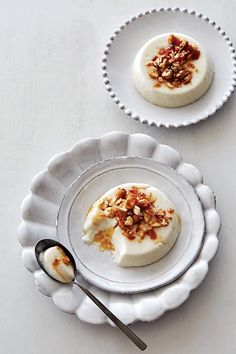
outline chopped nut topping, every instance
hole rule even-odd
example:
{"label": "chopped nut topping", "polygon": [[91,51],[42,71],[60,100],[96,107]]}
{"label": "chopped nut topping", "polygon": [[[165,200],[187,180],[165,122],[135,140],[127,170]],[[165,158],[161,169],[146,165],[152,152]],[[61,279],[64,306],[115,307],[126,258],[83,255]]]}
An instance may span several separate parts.
{"label": "chopped nut topping", "polygon": [[[115,218],[119,227],[120,227],[122,234],[130,240],[137,239],[141,241],[144,237],[148,236],[152,239],[157,239],[157,234],[155,230],[157,228],[168,226],[174,212],[174,209],[169,209],[165,210],[155,207],[156,198],[153,197],[152,193],[146,194],[143,188],[135,187],[135,186],[126,191],[125,189],[118,189],[114,200],[103,200],[100,206],[104,216],[110,218]],[[100,244],[100,249],[112,249],[111,234],[104,231],[96,235],[94,241]],[[104,205],[108,206],[103,210]]]}
{"label": "chopped nut topping", "polygon": [[60,262],[60,260],[56,258],[55,258],[53,262],[53,266],[58,266]]}
{"label": "chopped nut topping", "polygon": [[167,80],[171,78],[173,73],[174,72],[170,69],[164,69],[166,70],[162,73],[162,77]]}
{"label": "chopped nut topping", "polygon": [[109,204],[107,200],[105,199],[104,201],[103,199],[100,205],[100,207],[103,211],[104,210],[108,207]]}
{"label": "chopped nut topping", "polygon": [[135,205],[136,199],[134,198],[129,198],[131,199],[127,199],[125,203],[125,207],[128,209],[133,209],[134,205]]}
{"label": "chopped nut topping", "polygon": [[174,88],[174,85],[168,82],[167,81],[167,86],[170,88]]}
{"label": "chopped nut topping", "polygon": [[62,262],[67,265],[70,264],[70,260],[67,256],[63,256],[65,257],[62,257]]}
{"label": "chopped nut topping", "polygon": [[133,209],[134,214],[138,216],[141,216],[142,215],[141,210],[139,206],[135,205]]}
{"label": "chopped nut topping", "polygon": [[161,227],[162,225],[158,222],[154,222],[150,225],[153,227]]}
{"label": "chopped nut topping", "polygon": [[115,212],[113,208],[111,207],[109,207],[104,210],[104,214],[110,218],[113,218],[115,216]]}
{"label": "chopped nut topping", "polygon": [[150,221],[151,217],[149,214],[145,213],[143,215],[144,222],[148,223]]}
{"label": "chopped nut topping", "polygon": [[108,229],[104,231],[101,231],[96,234],[94,238],[94,242],[98,244],[101,251],[106,250],[112,250],[114,249],[113,246],[111,239],[112,235],[114,231],[113,227]]}
{"label": "chopped nut topping", "polygon": [[118,206],[117,209],[118,210],[121,212],[126,213],[127,211],[128,210],[124,207]]}
{"label": "chopped nut topping", "polygon": [[138,223],[140,220],[140,216],[134,214],[132,218],[133,218],[133,222],[136,223]]}
{"label": "chopped nut topping", "polygon": [[172,214],[173,212],[174,214],[174,209],[169,208],[168,210],[167,208],[167,212]]}
{"label": "chopped nut topping", "polygon": [[126,190],[124,189],[118,188],[117,192],[116,193],[116,198],[117,200],[121,198],[124,199],[122,198],[126,198]]}
{"label": "chopped nut topping", "polygon": [[157,79],[159,75],[157,70],[156,67],[152,66],[149,66],[148,72],[150,77],[153,79]]}
{"label": "chopped nut topping", "polygon": [[186,85],[192,81],[193,72],[196,71],[194,65],[192,61],[196,60],[200,57],[200,52],[197,47],[190,45],[188,41],[177,37],[171,34],[168,39],[168,47],[159,49],[157,54],[152,60],[147,62],[146,65],[148,68],[148,73],[151,78],[158,81],[154,84],[155,87],[159,87],[165,85],[171,89],[180,87]]}
{"label": "chopped nut topping", "polygon": [[128,226],[129,226],[133,225],[134,221],[133,223],[133,218],[130,216],[128,216],[125,221],[125,225]]}
{"label": "chopped nut topping", "polygon": [[116,205],[120,205],[122,203],[123,199],[121,198],[119,198],[115,203]]}
{"label": "chopped nut topping", "polygon": [[57,258],[55,258],[53,262],[53,266],[56,267],[60,264],[63,263],[66,265],[69,265],[70,264],[70,260],[67,256],[63,256],[63,257],[59,259]]}
{"label": "chopped nut topping", "polygon": [[145,199],[142,199],[138,201],[138,206],[143,209],[144,209],[150,206],[151,202],[150,204],[149,200]]}

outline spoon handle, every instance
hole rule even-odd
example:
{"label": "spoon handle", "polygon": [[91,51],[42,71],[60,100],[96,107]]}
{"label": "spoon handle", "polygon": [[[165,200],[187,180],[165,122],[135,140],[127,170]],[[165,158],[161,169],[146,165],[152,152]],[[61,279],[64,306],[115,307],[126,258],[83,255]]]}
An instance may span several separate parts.
{"label": "spoon handle", "polygon": [[147,347],[147,346],[132,330],[115,316],[104,304],[100,302],[96,296],[91,293],[88,289],[84,287],[80,284],[74,281],[74,283],[100,308],[113,323],[128,337],[140,350],[144,351]]}

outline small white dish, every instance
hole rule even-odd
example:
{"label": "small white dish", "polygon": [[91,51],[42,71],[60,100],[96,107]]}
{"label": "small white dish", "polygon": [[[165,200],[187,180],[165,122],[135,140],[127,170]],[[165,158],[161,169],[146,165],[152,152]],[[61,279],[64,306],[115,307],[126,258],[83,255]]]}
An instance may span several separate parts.
{"label": "small white dish", "polygon": [[189,296],[191,291],[198,286],[205,277],[208,271],[208,263],[216,253],[219,241],[217,236],[220,228],[220,218],[215,209],[215,201],[211,189],[202,183],[202,176],[196,167],[183,162],[180,153],[168,146],[160,144],[154,139],[144,134],[137,134],[129,135],[122,132],[111,132],[98,139],[85,139],[80,141],[69,151],[54,156],[49,162],[46,170],[38,174],[34,179],[31,186],[31,192],[24,200],[22,204],[22,222],[18,230],[18,238],[23,247],[22,260],[27,269],[33,273],[37,288],[44,294],[51,297],[56,305],[63,311],[77,315],[79,319],[93,324],[110,323],[106,316],[85,296],[74,286],[60,284],[49,278],[39,267],[35,258],[34,247],[39,240],[45,238],[57,239],[56,220],[59,208],[68,188],[88,168],[100,162],[111,158],[125,156],[135,156],[152,159],[158,163],[164,164],[175,170],[177,174],[182,176],[192,187],[199,198],[204,215],[205,223],[205,238],[199,254],[195,260],[185,273],[171,283],[161,288],[144,293],[134,294],[121,294],[105,291],[95,286],[89,285],[91,291],[113,312],[127,324],[137,321],[151,321],[157,319],[166,311],[180,306]]}
{"label": "small white dish", "polygon": [[[57,219],[57,230],[59,240],[73,253],[80,273],[91,283],[107,291],[123,293],[134,293],[148,291],[168,284],[185,272],[198,255],[203,242],[205,223],[201,204],[193,187],[180,175],[173,169],[168,166],[149,159],[134,157],[121,157],[103,161],[88,169],[74,181],[67,191],[60,207]],[[174,204],[181,218],[181,232],[175,244],[168,254],[160,260],[149,265],[139,267],[123,268],[116,265],[111,256],[110,252],[101,252],[96,245],[92,246],[86,245],[82,239],[84,222],[88,211],[93,203],[98,199],[108,190],[119,184],[132,182],[137,183],[145,183],[161,189]]]}
{"label": "small white dish", "polygon": [[[207,17],[199,13],[185,9],[173,8],[161,8],[157,10],[155,9],[137,15],[128,20],[115,31],[107,44],[102,61],[102,66],[104,82],[107,90],[114,101],[126,114],[134,119],[146,124],[159,127],[176,127],[185,126],[196,123],[209,117],[222,107],[229,98],[233,92],[236,84],[236,57],[235,50],[232,43],[229,38],[222,29]],[[180,33],[188,35],[200,43],[205,49],[213,63],[215,72],[212,84],[206,93],[199,99],[193,103],[180,108],[165,108],[150,103],[137,91],[132,80],[131,72],[134,59],[137,53],[142,46],[153,37],[165,33]]]}

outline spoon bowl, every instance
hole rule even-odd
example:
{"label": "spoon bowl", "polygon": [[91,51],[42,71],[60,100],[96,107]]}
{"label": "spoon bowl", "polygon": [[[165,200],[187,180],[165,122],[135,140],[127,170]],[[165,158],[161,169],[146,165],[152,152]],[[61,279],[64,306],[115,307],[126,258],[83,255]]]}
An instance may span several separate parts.
{"label": "spoon bowl", "polygon": [[[74,274],[77,275],[75,274],[79,271],[76,270],[76,264],[74,258],[68,249],[65,247],[60,243],[54,240],[48,239],[42,239],[36,244],[35,249],[35,255],[38,263],[43,271],[52,279],[58,282],[60,282],[59,280],[54,277],[46,270],[40,257],[40,254],[50,248],[53,247],[57,246],[61,248],[69,259],[70,259],[70,262],[74,270]],[[74,277],[73,281],[75,280],[75,275]]]}

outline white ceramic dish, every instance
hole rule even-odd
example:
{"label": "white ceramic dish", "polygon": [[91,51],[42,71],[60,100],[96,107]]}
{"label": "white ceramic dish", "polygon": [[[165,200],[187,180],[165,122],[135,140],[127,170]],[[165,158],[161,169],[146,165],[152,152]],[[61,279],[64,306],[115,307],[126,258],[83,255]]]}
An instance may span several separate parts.
{"label": "white ceramic dish", "polygon": [[170,284],[155,290],[144,293],[129,295],[111,293],[100,289],[95,286],[90,286],[91,290],[118,316],[126,323],[130,324],[136,321],[149,321],[159,318],[165,311],[175,308],[184,302],[190,296],[190,291],[198,286],[205,277],[208,270],[208,263],[216,253],[218,246],[218,240],[217,235],[220,228],[220,218],[215,209],[215,203],[213,193],[206,185],[202,184],[202,175],[194,166],[184,163],[178,152],[168,146],[159,144],[152,138],[146,135],[140,134],[129,135],[121,132],[112,132],[103,136],[99,139],[85,139],[76,144],[70,151],[57,155],[51,159],[46,170],[37,175],[34,179],[31,186],[31,192],[24,200],[22,206],[22,215],[23,219],[18,231],[18,238],[23,247],[22,259],[24,264],[34,275],[36,285],[43,294],[51,296],[56,305],[65,312],[76,314],[81,320],[91,323],[97,324],[109,322],[106,316],[86,297],[76,288],[70,285],[62,285],[52,280],[39,269],[34,253],[34,246],[41,238],[57,238],[56,227],[56,219],[60,204],[68,188],[78,176],[91,166],[101,161],[120,156],[137,156],[152,159],[158,163],[162,163],[172,168],[188,182],[192,185],[200,201],[204,214],[206,229],[205,239],[201,250],[195,261],[184,274]]}
{"label": "white ceramic dish", "polygon": [[[137,15],[128,20],[115,31],[107,44],[102,61],[102,66],[104,81],[107,90],[114,101],[126,114],[134,119],[153,126],[177,127],[190,125],[196,123],[209,117],[222,107],[229,98],[233,92],[236,84],[236,57],[235,50],[232,43],[223,30],[207,17],[199,13],[185,9],[173,8],[162,8],[157,10],[155,9]],[[206,50],[214,65],[215,74],[212,84],[207,92],[198,100],[191,104],[184,107],[174,108],[164,108],[152,104],[142,97],[136,89],[132,81],[131,72],[133,61],[139,49],[151,38],[166,32],[181,33],[188,35],[198,41]]]}
{"label": "white ceramic dish", "polygon": [[[130,157],[122,157],[104,161],[91,167],[75,180],[66,193],[59,210],[57,221],[58,238],[74,255],[77,262],[77,268],[88,281],[105,290],[114,292],[131,293],[147,291],[168,284],[182,274],[190,265],[199,253],[203,240],[205,223],[202,207],[194,189],[187,181],[172,168],[149,159]],[[100,252],[96,246],[89,246],[82,241],[84,222],[88,211],[93,203],[108,190],[117,185],[131,181],[146,183],[161,189],[175,205],[181,218],[181,232],[172,250],[159,261],[149,265],[136,268],[121,268],[115,264],[109,252]]]}

